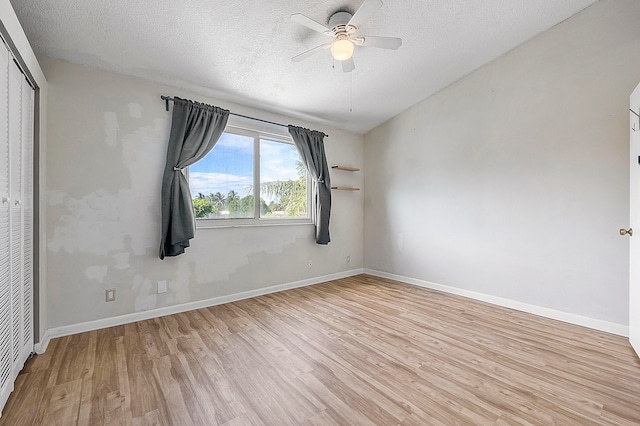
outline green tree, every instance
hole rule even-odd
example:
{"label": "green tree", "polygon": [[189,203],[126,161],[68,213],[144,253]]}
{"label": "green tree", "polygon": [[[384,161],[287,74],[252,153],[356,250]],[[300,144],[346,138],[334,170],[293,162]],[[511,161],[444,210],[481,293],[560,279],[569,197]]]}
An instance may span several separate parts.
{"label": "green tree", "polygon": [[206,218],[210,213],[214,212],[214,208],[211,202],[208,198],[202,197],[203,198],[198,197],[193,200],[194,213],[196,218]]}
{"label": "green tree", "polygon": [[267,216],[271,213],[271,209],[269,205],[267,205],[264,199],[260,198],[260,215],[263,216]]}
{"label": "green tree", "polygon": [[239,205],[239,210],[244,213],[253,213],[254,202],[254,198],[253,195],[247,195],[240,200]]}
{"label": "green tree", "polygon": [[231,217],[237,217],[239,212],[241,212],[240,203],[240,198],[235,190],[230,190],[227,195],[226,204],[230,213]]}
{"label": "green tree", "polygon": [[212,202],[213,206],[219,210],[225,205],[225,199],[224,195],[219,192],[214,193],[216,194],[210,194],[210,198]]}
{"label": "green tree", "polygon": [[307,198],[307,174],[306,169],[302,162],[298,161],[296,165],[296,169],[299,176],[297,180],[284,180],[268,182],[264,182],[261,186],[261,192],[266,195],[276,198],[273,203],[271,210],[275,211],[274,207],[281,207],[284,211],[286,216],[295,217],[306,216]]}
{"label": "green tree", "polygon": [[230,204],[234,201],[238,201],[241,199],[240,198],[236,191],[232,190],[230,190],[227,195],[226,202],[227,205],[232,205]]}

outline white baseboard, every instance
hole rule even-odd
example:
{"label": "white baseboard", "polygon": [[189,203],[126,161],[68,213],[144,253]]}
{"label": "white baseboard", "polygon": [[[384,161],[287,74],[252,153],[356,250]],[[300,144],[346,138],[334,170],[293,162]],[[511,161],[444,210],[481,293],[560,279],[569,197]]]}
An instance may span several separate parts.
{"label": "white baseboard", "polygon": [[188,311],[232,302],[277,292],[316,284],[362,274],[364,269],[356,269],[273,286],[234,294],[176,305],[97,320],[48,329],[41,342],[35,345],[37,353],[44,353],[50,339],[129,323]]}
{"label": "white baseboard", "polygon": [[421,287],[461,296],[516,310],[585,327],[626,337],[630,334],[628,326],[556,310],[526,303],[449,286],[375,270],[365,268],[363,273],[393,280]]}
{"label": "white baseboard", "polygon": [[45,353],[51,338],[49,331],[50,330],[46,330],[43,336],[41,337],[40,342],[34,344],[34,352],[38,353],[36,354],[41,354]]}
{"label": "white baseboard", "polygon": [[355,269],[347,271],[263,288],[229,295],[139,312],[49,329],[45,332],[40,341],[34,345],[35,352],[41,354],[45,352],[51,339],[55,338],[134,322],[227,303],[301,287],[313,285],[329,281],[357,275],[364,273],[405,283],[461,296],[557,320],[627,337],[629,333],[628,326],[568,313],[513,300],[494,296],[408,277],[370,269]]}

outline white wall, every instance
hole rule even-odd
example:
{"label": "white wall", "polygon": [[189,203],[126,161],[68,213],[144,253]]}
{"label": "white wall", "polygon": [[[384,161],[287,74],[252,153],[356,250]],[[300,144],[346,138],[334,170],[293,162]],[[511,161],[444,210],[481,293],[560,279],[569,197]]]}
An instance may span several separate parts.
{"label": "white wall", "polygon": [[628,240],[618,236],[618,229],[628,225],[628,96],[640,79],[640,2],[633,0],[603,0],[485,66],[365,135],[365,268],[493,296],[622,325],[628,322]]}
{"label": "white wall", "polygon": [[[196,237],[184,255],[158,260],[160,221],[160,188],[171,118],[160,95],[174,95],[227,108],[234,112],[318,129],[330,135],[325,144],[329,163],[363,166],[363,136],[255,110],[150,82],[56,60],[40,58],[49,83],[48,217],[49,235],[48,240],[49,328],[69,327],[68,332],[81,323],[231,295],[277,285],[361,269],[363,265],[363,194],[334,192],[331,225],[332,242],[326,247],[315,244],[313,226],[309,225],[197,230]],[[156,283],[159,279],[169,281],[168,294],[156,295]],[[117,288],[117,302],[105,303],[105,288]],[[363,185],[362,173],[348,176],[349,184]],[[308,270],[308,259],[313,259],[313,268]],[[336,182],[344,177],[332,176]]]}
{"label": "white wall", "polygon": [[[0,19],[3,29],[3,33],[13,52],[30,75],[37,86],[37,90],[39,102],[37,106],[36,141],[36,148],[35,153],[38,158],[38,181],[34,182],[41,188],[46,188],[46,145],[47,97],[48,90],[47,82],[37,59],[15,14],[9,0],[0,0]],[[39,214],[39,252],[34,254],[38,262],[34,267],[37,273],[46,269],[46,207],[44,191],[36,192],[39,196],[36,207]],[[47,307],[46,303],[47,293],[46,276],[40,274],[35,292],[38,297],[36,310],[38,315],[36,327],[37,333],[35,337],[36,343],[40,341],[47,329]]]}

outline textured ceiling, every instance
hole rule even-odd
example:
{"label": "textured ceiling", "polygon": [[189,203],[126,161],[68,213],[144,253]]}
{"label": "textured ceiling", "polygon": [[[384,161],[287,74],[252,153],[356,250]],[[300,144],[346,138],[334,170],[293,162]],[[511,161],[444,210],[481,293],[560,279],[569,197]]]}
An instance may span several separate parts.
{"label": "textured ceiling", "polygon": [[294,64],[290,57],[332,40],[291,21],[290,14],[301,13],[325,25],[331,13],[340,10],[356,11],[362,0],[237,0],[231,1],[185,0],[10,0],[36,53],[157,81],[241,104],[364,133],[504,53],[592,4],[594,0],[383,0],[384,4],[360,29],[359,34],[402,37],[403,45],[396,51],[371,48],[357,48],[354,57],[356,68],[352,73],[343,73],[338,62],[335,67],[328,50]]}

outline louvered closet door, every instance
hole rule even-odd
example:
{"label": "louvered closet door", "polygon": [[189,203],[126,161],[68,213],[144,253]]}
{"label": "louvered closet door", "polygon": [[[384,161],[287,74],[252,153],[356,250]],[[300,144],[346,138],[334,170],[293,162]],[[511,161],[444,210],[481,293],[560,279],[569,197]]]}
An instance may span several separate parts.
{"label": "louvered closet door", "polygon": [[22,128],[21,122],[22,104],[22,93],[21,72],[14,66],[9,66],[9,139],[10,161],[10,225],[11,229],[10,244],[11,278],[11,305],[12,333],[12,353],[14,368],[14,375],[16,375],[23,344],[23,337],[22,333],[24,320],[23,307],[23,286],[22,267],[23,263],[22,206]]}
{"label": "louvered closet door", "polygon": [[10,227],[9,160],[8,111],[8,78],[9,52],[0,44],[0,340],[0,407],[3,406],[9,394],[13,388],[12,365],[12,350],[11,293],[10,264]]}
{"label": "louvered closet door", "polygon": [[34,92],[15,63],[11,54],[4,45],[0,43],[0,196],[2,200],[0,207],[0,410],[4,405],[13,387],[14,381],[32,350],[33,344],[33,156]]}

